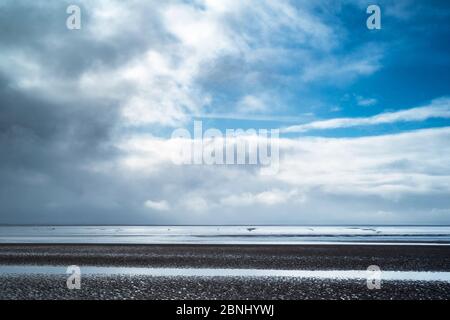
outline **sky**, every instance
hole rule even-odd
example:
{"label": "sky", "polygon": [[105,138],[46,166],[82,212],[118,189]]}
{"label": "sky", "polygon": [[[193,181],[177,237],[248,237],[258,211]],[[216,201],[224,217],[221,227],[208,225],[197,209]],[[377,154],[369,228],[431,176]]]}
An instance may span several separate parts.
{"label": "sky", "polygon": [[[324,224],[450,224],[450,3],[446,1],[380,0],[305,1],[301,0],[189,0],[147,1],[91,0],[87,1],[1,0],[0,10],[0,224]],[[193,134],[194,121],[201,121],[204,129],[278,129],[279,137],[274,140],[279,148],[279,161],[277,174],[264,175],[260,166],[242,165],[181,165],[173,162],[173,153],[184,141],[171,137],[174,131],[183,127]],[[381,8],[381,30],[368,30],[366,8],[373,3]],[[69,5],[79,6],[81,14],[81,29],[67,28]]]}

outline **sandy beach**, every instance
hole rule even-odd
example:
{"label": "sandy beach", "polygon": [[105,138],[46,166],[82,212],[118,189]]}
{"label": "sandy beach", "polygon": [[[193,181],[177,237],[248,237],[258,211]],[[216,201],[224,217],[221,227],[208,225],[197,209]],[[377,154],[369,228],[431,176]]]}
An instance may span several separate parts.
{"label": "sandy beach", "polygon": [[[88,266],[128,268],[172,268],[201,270],[207,268],[213,269],[218,268],[240,270],[365,270],[370,265],[378,265],[382,271],[427,272],[445,273],[450,271],[450,246],[354,245],[295,245],[289,246],[219,245],[21,245],[0,245],[0,266],[57,266],[66,267],[70,265]],[[68,290],[66,286],[67,274],[22,274],[0,273],[0,299],[276,299],[448,299],[450,295],[450,281],[382,281],[381,290],[368,290],[365,279],[330,279],[260,276],[166,276],[120,274],[116,272],[111,274],[83,274],[81,290]]]}

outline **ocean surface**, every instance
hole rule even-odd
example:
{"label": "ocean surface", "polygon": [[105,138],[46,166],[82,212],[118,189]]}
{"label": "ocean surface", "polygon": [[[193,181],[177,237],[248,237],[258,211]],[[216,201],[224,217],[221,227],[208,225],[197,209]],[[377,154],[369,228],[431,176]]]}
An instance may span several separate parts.
{"label": "ocean surface", "polygon": [[450,226],[0,226],[0,243],[85,244],[226,244],[365,244],[394,244],[427,245],[431,244],[450,245]]}

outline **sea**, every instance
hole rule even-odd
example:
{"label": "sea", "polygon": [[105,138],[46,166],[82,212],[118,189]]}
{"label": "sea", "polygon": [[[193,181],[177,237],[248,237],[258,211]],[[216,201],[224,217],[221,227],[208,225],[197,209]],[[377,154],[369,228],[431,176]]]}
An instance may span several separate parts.
{"label": "sea", "polygon": [[154,244],[232,244],[240,245],[247,244],[257,245],[284,244],[372,244],[437,245],[450,245],[450,226],[249,226],[244,226],[0,226],[0,243],[17,244]]}

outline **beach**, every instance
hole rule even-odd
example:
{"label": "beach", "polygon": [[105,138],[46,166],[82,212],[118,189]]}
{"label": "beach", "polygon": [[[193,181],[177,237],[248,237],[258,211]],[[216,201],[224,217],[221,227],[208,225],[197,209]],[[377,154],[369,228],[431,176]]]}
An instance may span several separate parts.
{"label": "beach", "polygon": [[[411,246],[389,244],[367,245],[183,245],[128,245],[66,244],[53,245],[45,244],[1,244],[0,251],[0,299],[269,299],[448,299],[450,295],[450,246],[443,245]],[[360,273],[372,265],[380,266],[381,272],[381,288],[377,290],[368,289],[367,280],[358,275],[352,276],[356,271]],[[80,290],[69,290],[66,285],[67,275],[64,268],[74,264],[81,268],[82,282]],[[388,277],[383,281],[383,271]]]}

